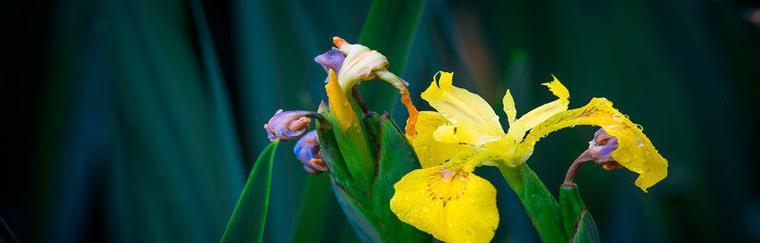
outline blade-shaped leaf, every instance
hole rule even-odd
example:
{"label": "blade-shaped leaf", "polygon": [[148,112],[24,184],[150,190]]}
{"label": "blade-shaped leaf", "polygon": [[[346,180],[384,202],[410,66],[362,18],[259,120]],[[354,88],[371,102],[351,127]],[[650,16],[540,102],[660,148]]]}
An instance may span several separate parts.
{"label": "blade-shaped leaf", "polygon": [[563,223],[563,227],[566,233],[571,236],[574,235],[576,224],[579,221],[581,212],[586,209],[585,205],[581,197],[578,189],[576,185],[562,185],[559,190],[560,206],[560,212]]}
{"label": "blade-shaped leaf", "polygon": [[577,243],[597,243],[601,242],[598,233],[595,223],[591,215],[587,210],[583,210],[580,216],[580,220],[577,225],[577,227],[575,231],[575,235],[573,237],[572,242]]}
{"label": "blade-shaped leaf", "polygon": [[601,242],[599,238],[597,229],[594,221],[587,209],[578,189],[577,185],[562,185],[559,192],[560,202],[560,211],[563,227],[567,234],[572,237],[571,242]]}
{"label": "blade-shaped leaf", "polygon": [[420,231],[408,224],[401,222],[395,214],[390,210],[389,203],[391,198],[395,192],[393,185],[400,180],[404,175],[415,169],[420,168],[420,164],[412,148],[408,143],[406,138],[395,124],[387,115],[382,115],[379,120],[379,131],[377,144],[381,145],[378,164],[379,168],[377,177],[375,178],[373,200],[375,213],[385,234],[395,242],[430,242],[430,236]]}
{"label": "blade-shaped leaf", "polygon": [[257,159],[252,169],[227,227],[220,242],[262,242],[269,203],[272,170],[274,157],[278,142],[273,142],[264,149]]}

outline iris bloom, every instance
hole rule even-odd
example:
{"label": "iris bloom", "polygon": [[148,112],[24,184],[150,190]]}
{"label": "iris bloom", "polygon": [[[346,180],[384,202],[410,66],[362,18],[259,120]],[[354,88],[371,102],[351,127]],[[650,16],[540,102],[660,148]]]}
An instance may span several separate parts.
{"label": "iris bloom", "polygon": [[614,160],[624,167],[640,175],[634,183],[644,191],[667,176],[667,162],[657,151],[638,126],[613,107],[611,102],[604,98],[594,98],[587,105],[580,108],[568,110],[569,90],[556,79],[544,84],[558,99],[533,109],[518,119],[514,101],[508,89],[503,99],[504,111],[508,119],[509,130],[504,133],[497,115],[482,97],[452,85],[453,73],[439,72],[430,85],[421,95],[436,111],[423,111],[418,114],[416,124],[412,124],[417,134],[406,133],[423,167],[410,172],[394,185],[395,193],[390,203],[392,211],[403,221],[431,234],[438,239],[448,242],[487,242],[491,240],[498,225],[499,217],[496,205],[496,191],[491,183],[473,173],[474,168],[483,165],[503,165],[514,167],[524,163],[532,154],[535,143],[542,137],[556,130],[577,125],[596,125],[617,139],[618,147],[611,153]]}
{"label": "iris bloom", "polygon": [[[367,47],[359,44],[352,44],[337,36],[333,37],[333,44],[337,47],[318,56],[314,60],[321,65],[328,75],[325,85],[331,108],[340,124],[341,128],[345,130],[353,126],[358,126],[358,121],[355,117],[349,99],[350,95],[354,88],[361,82],[369,80],[378,79],[382,80],[394,86],[399,92],[401,96],[400,100],[409,113],[409,121],[414,124],[418,112],[411,102],[411,99],[407,89],[408,83],[391,72],[387,70],[389,63],[385,56],[375,50],[371,50]],[[407,126],[406,129],[408,134],[415,134],[414,127]]]}

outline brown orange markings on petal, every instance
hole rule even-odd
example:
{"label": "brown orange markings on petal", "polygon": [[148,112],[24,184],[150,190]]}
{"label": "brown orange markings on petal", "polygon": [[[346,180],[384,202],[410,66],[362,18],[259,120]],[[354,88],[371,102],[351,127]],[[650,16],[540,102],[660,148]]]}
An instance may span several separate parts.
{"label": "brown orange markings on petal", "polygon": [[406,123],[405,130],[406,136],[410,139],[416,137],[417,133],[416,132],[415,127],[419,113],[419,112],[412,102],[411,97],[407,89],[403,89],[400,91],[401,95],[400,99],[402,103],[406,108],[408,113],[408,117]]}

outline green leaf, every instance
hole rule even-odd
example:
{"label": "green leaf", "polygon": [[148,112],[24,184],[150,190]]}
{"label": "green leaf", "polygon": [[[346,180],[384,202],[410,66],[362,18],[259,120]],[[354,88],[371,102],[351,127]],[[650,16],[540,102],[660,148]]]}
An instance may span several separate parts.
{"label": "green leaf", "polygon": [[570,236],[572,236],[572,242],[600,242],[597,229],[593,219],[587,209],[578,189],[577,185],[562,185],[559,190],[560,204],[560,211],[563,227],[566,233]]}
{"label": "green leaf", "polygon": [[[403,72],[406,65],[409,53],[422,12],[425,0],[383,0],[381,1],[373,1],[359,38],[359,43],[384,54],[390,62],[389,70],[399,75]],[[381,111],[390,111],[394,106],[398,97],[398,91],[389,85],[379,82],[368,82],[360,86],[360,90],[372,92],[362,92],[368,106]]]}
{"label": "green leaf", "polygon": [[368,206],[368,198],[364,197],[357,199],[356,194],[353,194],[345,188],[336,183],[332,183],[337,200],[358,237],[364,242],[383,242],[382,238],[383,236],[379,231],[377,220],[373,211]]}
{"label": "green leaf", "polygon": [[[339,203],[358,236],[365,242],[411,242],[430,241],[430,236],[405,223],[401,222],[390,209],[389,202],[394,193],[393,186],[405,174],[419,167],[419,163],[413,150],[400,130],[387,115],[379,116],[371,113],[365,120],[366,134],[372,144],[376,154],[378,167],[372,171],[374,177],[369,186],[370,191],[354,190],[351,185],[358,182],[346,179],[347,184],[338,183],[336,178],[333,182],[333,188]],[[319,139],[329,165],[338,164],[342,161],[329,161],[335,146],[330,136]],[[331,167],[331,174],[334,178],[342,173]],[[330,135],[329,131],[324,133]]]}
{"label": "green leaf", "polygon": [[576,224],[579,221],[581,212],[586,209],[585,205],[581,197],[578,189],[576,185],[562,185],[559,190],[560,204],[560,210],[561,216],[563,223],[563,227],[568,235],[574,235]]}
{"label": "green leaf", "polygon": [[238,201],[228,225],[220,242],[262,242],[263,238],[269,203],[272,170],[274,157],[278,142],[273,142],[263,150],[257,159],[252,169]]}
{"label": "green leaf", "polygon": [[[375,154],[373,151],[373,146],[369,140],[369,136],[365,131],[366,122],[363,113],[358,107],[353,97],[347,97],[351,101],[355,116],[359,121],[358,125],[351,126],[343,129],[337,129],[340,127],[335,117],[326,111],[321,113],[330,125],[330,130],[337,143],[337,150],[343,159],[348,170],[346,172],[352,179],[348,185],[352,191],[359,193],[365,193],[369,191],[375,174],[376,162]],[[320,135],[325,133],[327,131],[321,131]]]}
{"label": "green leaf", "polygon": [[583,210],[580,216],[580,220],[577,225],[574,236],[573,237],[572,242],[577,243],[597,243],[601,242],[598,233],[595,223],[591,215],[587,210]]}
{"label": "green leaf", "polygon": [[378,174],[375,180],[373,191],[373,199],[374,209],[380,223],[380,227],[387,236],[393,242],[413,242],[430,241],[430,236],[405,223],[401,222],[395,214],[390,209],[389,202],[395,191],[393,186],[397,182],[405,175],[415,169],[420,168],[420,164],[412,148],[408,143],[405,136],[387,115],[380,116],[380,130],[377,143],[380,147],[380,151],[378,165],[379,169]]}
{"label": "green leaf", "polygon": [[569,237],[564,230],[561,222],[559,206],[556,200],[549,191],[540,179],[526,163],[515,167],[509,167],[502,163],[498,163],[501,173],[518,198],[521,202],[543,242],[567,242]]}
{"label": "green leaf", "polygon": [[325,111],[325,112],[320,113],[326,120],[317,120],[317,128],[320,145],[324,158],[330,169],[329,173],[335,182],[342,186],[347,187],[350,191],[354,186],[353,177],[350,171],[356,167],[349,167],[348,162],[343,156],[337,135],[339,133],[334,130],[336,122],[334,116],[329,112]]}

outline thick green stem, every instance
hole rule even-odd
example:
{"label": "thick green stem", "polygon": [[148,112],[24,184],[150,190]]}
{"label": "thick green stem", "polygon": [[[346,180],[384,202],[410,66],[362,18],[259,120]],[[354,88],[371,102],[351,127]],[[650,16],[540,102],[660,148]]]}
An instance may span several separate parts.
{"label": "thick green stem", "polygon": [[519,198],[538,233],[543,242],[568,242],[569,238],[563,229],[558,202],[543,183],[529,166],[524,164],[514,167],[507,166],[500,162],[498,167],[506,181]]}

